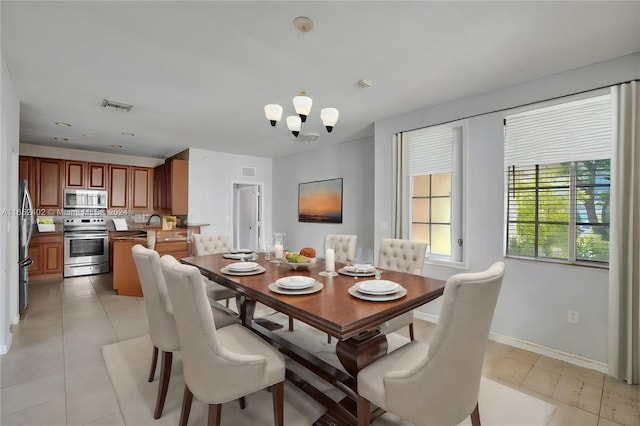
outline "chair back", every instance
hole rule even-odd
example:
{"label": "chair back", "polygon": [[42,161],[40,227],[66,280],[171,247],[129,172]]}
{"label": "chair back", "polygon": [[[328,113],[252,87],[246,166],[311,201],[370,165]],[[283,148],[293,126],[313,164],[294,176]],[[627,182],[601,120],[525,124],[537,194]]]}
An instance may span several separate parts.
{"label": "chair back", "polygon": [[357,239],[357,235],[337,234],[327,234],[325,237],[325,243],[331,243],[334,247],[335,261],[345,263],[354,261]]}
{"label": "chair back", "polygon": [[[504,263],[497,262],[484,272],[458,274],[449,278],[445,287],[440,317],[429,346],[428,352],[420,362],[414,364],[413,371],[407,372],[402,380],[396,380],[391,377],[385,377],[384,381],[388,404],[387,408],[407,420],[416,424],[427,424],[440,425],[447,424],[459,424],[472,412],[477,402],[485,351],[491,324],[504,273]],[[415,395],[411,399],[406,395]]]}
{"label": "chair back", "polygon": [[425,243],[399,239],[383,238],[380,243],[377,267],[390,270],[421,275],[426,254],[427,244]]}
{"label": "chair back", "polygon": [[196,256],[210,254],[225,253],[229,251],[230,247],[230,243],[229,236],[224,234],[193,234],[194,250]]}
{"label": "chair back", "polygon": [[[235,392],[239,382],[245,382],[262,376],[265,369],[264,357],[259,355],[245,355],[232,352],[220,344],[210,306],[199,270],[193,266],[181,264],[168,254],[161,257],[161,264],[173,308],[175,321],[182,353],[183,366],[185,382],[193,394],[200,399],[206,400],[199,395],[206,395],[208,400],[225,402],[244,396],[242,392],[230,396],[229,392]],[[220,385],[212,386],[212,382]]]}
{"label": "chair back", "polygon": [[165,352],[172,352],[180,350],[172,308],[168,294],[164,276],[161,269],[160,258],[156,251],[147,248],[140,244],[135,244],[132,249],[132,254],[142,288],[148,320],[150,338],[154,346]]}

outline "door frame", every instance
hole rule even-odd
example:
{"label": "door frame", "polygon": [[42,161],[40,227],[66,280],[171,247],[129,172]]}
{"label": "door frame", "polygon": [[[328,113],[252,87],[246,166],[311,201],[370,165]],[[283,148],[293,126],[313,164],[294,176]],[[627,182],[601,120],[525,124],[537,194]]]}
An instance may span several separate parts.
{"label": "door frame", "polygon": [[257,223],[256,223],[258,235],[258,250],[260,247],[263,240],[264,242],[264,188],[265,186],[263,182],[231,180],[231,204],[232,208],[231,223],[231,240],[230,242],[232,247],[238,247],[238,238],[237,225],[239,212],[237,210],[236,190],[241,187],[252,186],[257,187],[259,192],[258,201]]}

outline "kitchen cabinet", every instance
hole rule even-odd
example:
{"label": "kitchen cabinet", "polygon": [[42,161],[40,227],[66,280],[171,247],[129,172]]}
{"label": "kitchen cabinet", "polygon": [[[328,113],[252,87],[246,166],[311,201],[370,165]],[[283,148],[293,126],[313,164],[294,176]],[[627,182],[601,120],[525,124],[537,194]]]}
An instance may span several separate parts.
{"label": "kitchen cabinet", "polygon": [[107,164],[67,160],[65,163],[65,188],[106,190],[107,186],[107,181],[106,177],[107,173]]}
{"label": "kitchen cabinet", "polygon": [[19,156],[19,178],[24,179],[28,181],[28,188],[31,195],[33,201],[35,201],[36,188],[35,181],[35,158],[33,157]]}
{"label": "kitchen cabinet", "polygon": [[34,233],[29,246],[29,256],[33,259],[33,263],[29,268],[29,279],[33,281],[44,279],[57,278],[62,278],[63,274],[63,235],[60,233]]}
{"label": "kitchen cabinet", "polygon": [[153,198],[153,168],[143,167],[131,166],[131,198],[130,209],[139,212],[152,212],[153,208],[152,204]]}
{"label": "kitchen cabinet", "polygon": [[188,160],[173,159],[166,162],[162,165],[155,168],[154,173],[159,174],[154,181],[154,207],[159,210],[164,214],[183,215],[188,215]]}
{"label": "kitchen cabinet", "polygon": [[114,209],[127,209],[129,206],[129,202],[128,198],[129,194],[129,181],[130,167],[121,165],[109,165],[109,191],[108,196],[109,200],[109,208]]}
{"label": "kitchen cabinet", "polygon": [[107,164],[99,163],[87,162],[87,189],[106,190],[107,188]]}
{"label": "kitchen cabinet", "polygon": [[41,158],[36,158],[35,161],[35,208],[44,209],[62,209],[62,193],[64,174],[64,160]]}

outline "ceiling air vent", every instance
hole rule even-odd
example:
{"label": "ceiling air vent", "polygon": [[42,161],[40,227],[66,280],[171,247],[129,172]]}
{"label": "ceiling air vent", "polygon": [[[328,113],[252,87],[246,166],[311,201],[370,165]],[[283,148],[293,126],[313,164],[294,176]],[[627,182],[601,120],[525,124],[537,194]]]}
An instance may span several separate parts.
{"label": "ceiling air vent", "polygon": [[130,111],[133,107],[133,105],[131,105],[114,101],[106,99],[105,98],[102,104],[103,108],[107,108],[114,109],[120,111],[126,111],[126,112]]}
{"label": "ceiling air vent", "polygon": [[256,175],[256,169],[252,167],[242,167],[241,172],[241,176],[244,177],[255,177]]}

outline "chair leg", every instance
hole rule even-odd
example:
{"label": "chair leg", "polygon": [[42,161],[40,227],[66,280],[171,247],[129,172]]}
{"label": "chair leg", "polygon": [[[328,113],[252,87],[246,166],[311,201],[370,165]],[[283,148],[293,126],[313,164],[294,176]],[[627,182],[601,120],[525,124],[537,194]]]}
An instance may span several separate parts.
{"label": "chair leg", "polygon": [[327,343],[329,343],[330,345],[332,338],[331,340],[331,335],[328,334],[327,337]]}
{"label": "chair leg", "polygon": [[294,331],[294,321],[292,317],[290,315],[289,317],[289,323],[288,328],[290,332]]}
{"label": "chair leg", "polygon": [[359,395],[357,397],[357,422],[358,426],[368,426],[371,421],[371,402]]}
{"label": "chair leg", "polygon": [[410,340],[413,341],[414,341],[414,326],[413,322],[409,324],[409,328]]}
{"label": "chair leg", "polygon": [[277,426],[283,426],[284,422],[283,400],[284,398],[284,382],[280,382],[273,386],[273,390],[272,395],[273,395],[274,417],[274,424]]}
{"label": "chair leg", "polygon": [[471,418],[472,426],[481,426],[479,411],[479,407],[478,403],[477,403],[472,413],[471,414]]}
{"label": "chair leg", "polygon": [[244,396],[239,398],[239,404],[241,409],[244,410],[246,407],[246,400]]}
{"label": "chair leg", "polygon": [[154,419],[158,419],[161,417],[165,401],[171,374],[172,358],[172,352],[168,352],[162,351],[161,369],[159,383],[157,399],[156,406],[154,413]]}
{"label": "chair leg", "polygon": [[148,378],[148,382],[152,382],[154,378],[155,374],[155,370],[157,362],[158,353],[158,349],[155,345],[153,348],[152,358],[149,376]]}
{"label": "chair leg", "polygon": [[186,384],[185,386],[183,400],[179,422],[179,426],[187,426],[191,408],[193,395]]}
{"label": "chair leg", "polygon": [[222,405],[220,404],[209,404],[208,413],[208,426],[220,426],[221,415],[221,411]]}

